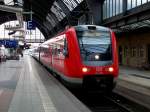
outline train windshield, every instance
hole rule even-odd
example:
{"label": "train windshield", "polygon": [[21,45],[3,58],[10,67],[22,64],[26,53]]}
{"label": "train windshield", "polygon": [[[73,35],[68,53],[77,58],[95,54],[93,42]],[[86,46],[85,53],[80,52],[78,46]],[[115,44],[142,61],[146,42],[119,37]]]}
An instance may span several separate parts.
{"label": "train windshield", "polygon": [[[95,65],[100,64],[105,65],[109,64],[106,62],[112,62],[112,50],[111,45],[112,47],[111,43],[110,32],[108,31],[91,30],[90,30],[87,30],[83,31],[76,31],[80,47],[80,51],[82,58],[85,63],[88,63],[90,61],[91,64],[91,60],[93,62],[95,62]],[[101,61],[101,63],[97,63],[100,61]]]}

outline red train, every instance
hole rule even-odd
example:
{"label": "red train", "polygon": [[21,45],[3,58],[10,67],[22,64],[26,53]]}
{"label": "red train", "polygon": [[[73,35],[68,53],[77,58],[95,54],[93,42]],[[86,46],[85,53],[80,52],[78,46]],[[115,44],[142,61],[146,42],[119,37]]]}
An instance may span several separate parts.
{"label": "red train", "polygon": [[74,86],[81,86],[92,87],[93,89],[93,85],[94,85],[99,88],[105,88],[109,90],[112,90],[116,82],[116,81],[118,74],[118,60],[116,46],[116,41],[114,33],[108,28],[92,25],[79,25],[77,26],[71,27],[67,29],[63,32],[53,38],[50,39],[42,44],[41,44],[39,48],[34,51],[36,51],[34,55],[42,63],[47,67],[57,74],[67,85]]}

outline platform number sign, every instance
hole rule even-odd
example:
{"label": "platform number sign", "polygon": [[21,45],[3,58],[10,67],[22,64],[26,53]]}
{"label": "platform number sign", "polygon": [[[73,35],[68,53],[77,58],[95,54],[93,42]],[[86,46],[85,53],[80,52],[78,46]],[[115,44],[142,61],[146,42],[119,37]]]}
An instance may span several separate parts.
{"label": "platform number sign", "polygon": [[27,30],[35,30],[36,29],[36,25],[34,21],[27,21]]}

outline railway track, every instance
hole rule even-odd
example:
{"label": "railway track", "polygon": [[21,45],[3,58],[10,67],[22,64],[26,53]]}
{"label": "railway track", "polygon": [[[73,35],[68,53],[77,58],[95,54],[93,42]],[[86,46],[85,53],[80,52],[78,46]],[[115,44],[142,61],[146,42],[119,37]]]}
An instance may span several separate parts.
{"label": "railway track", "polygon": [[113,94],[106,95],[96,92],[92,92],[88,93],[84,92],[81,90],[75,91],[77,90],[71,90],[72,93],[81,101],[88,107],[90,108],[92,112],[149,112],[149,110],[145,109],[146,108],[139,106],[141,105],[136,104],[133,102],[128,100],[123,97],[116,94],[117,93],[111,93]]}
{"label": "railway track", "polygon": [[[69,89],[74,95],[88,107],[90,108],[92,112],[149,112],[149,110],[143,107],[142,106],[135,103],[115,93],[112,93],[108,95],[105,95],[99,92],[93,92],[85,91],[82,89]],[[53,73],[52,73],[55,78],[60,81],[59,77],[55,77],[57,76]],[[51,70],[50,72],[48,68],[47,70],[51,73]]]}
{"label": "railway track", "polygon": [[[92,112],[148,112],[150,111],[140,105],[137,104],[115,93],[112,93],[108,95],[105,95],[99,92],[91,92],[87,91],[89,92],[82,90],[84,89],[69,89],[75,96],[89,108],[90,108]],[[60,79],[53,74],[53,76],[59,80],[60,82]]]}
{"label": "railway track", "polygon": [[[119,99],[115,99],[111,97],[113,96],[108,96],[104,95],[104,99],[105,98],[111,102],[112,102],[113,105],[116,106],[117,110],[118,108],[117,112],[133,112],[133,111],[130,107],[126,107],[128,106],[121,103],[120,104],[120,100]],[[116,111],[111,111],[114,112]]]}

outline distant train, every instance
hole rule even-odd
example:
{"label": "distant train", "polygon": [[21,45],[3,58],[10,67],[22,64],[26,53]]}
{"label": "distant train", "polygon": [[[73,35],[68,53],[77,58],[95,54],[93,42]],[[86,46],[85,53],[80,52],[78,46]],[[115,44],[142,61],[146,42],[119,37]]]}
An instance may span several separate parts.
{"label": "distant train", "polygon": [[118,76],[118,57],[116,47],[116,43],[115,34],[108,28],[92,25],[79,25],[77,26],[71,27],[67,29],[63,32],[56,36],[50,39],[39,46],[38,49],[34,49],[34,51],[33,56],[37,59],[44,65],[48,68],[50,69],[58,75],[67,85],[72,86],[80,87],[83,86],[94,88],[104,88],[107,90],[112,90],[116,84],[116,80]]}

